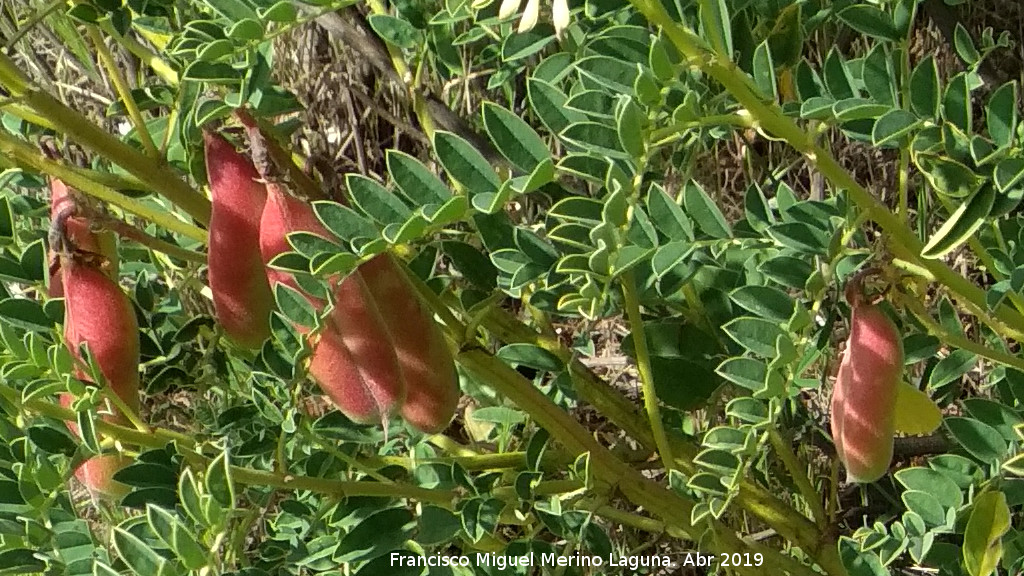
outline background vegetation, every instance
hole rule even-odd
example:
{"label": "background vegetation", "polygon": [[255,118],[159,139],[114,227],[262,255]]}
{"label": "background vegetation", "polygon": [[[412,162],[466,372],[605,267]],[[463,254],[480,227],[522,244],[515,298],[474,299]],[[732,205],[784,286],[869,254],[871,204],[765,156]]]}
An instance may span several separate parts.
{"label": "background vegetation", "polygon": [[[686,558],[686,552],[741,555],[718,574],[1018,574],[1024,558],[1022,461],[1024,225],[1018,211],[1024,191],[1020,97],[1022,13],[1018,3],[926,1],[652,0],[570,2],[567,7],[512,2],[187,0],[18,1],[0,8],[5,53],[0,54],[0,279],[0,571],[12,574],[422,574],[390,566],[390,555],[537,554]],[[389,250],[404,259],[455,354],[464,398],[449,429],[428,437],[394,423],[390,430],[347,422],[301,375],[305,353],[287,324],[304,311],[279,301],[274,334],[256,354],[231,346],[214,320],[204,271],[209,213],[201,128],[239,135],[236,109],[244,109],[293,152],[293,184],[311,194],[335,243],[300,241],[278,265],[321,279]],[[136,425],[99,420],[92,401],[61,408],[58,393],[103,395],[75,379],[62,341],[63,299],[47,297],[49,175],[84,194],[103,215],[96,225],[119,233],[120,280],[135,306],[141,344],[142,408]],[[846,279],[865,266],[878,266],[889,312],[903,333],[907,379],[943,408],[943,426],[932,436],[898,439],[892,471],[872,485],[845,484],[828,431],[828,402],[850,311],[841,296]],[[73,483],[73,466],[98,453],[121,453],[134,461],[115,476],[132,490],[120,501],[93,500]],[[705,573],[706,568],[553,568],[550,573]],[[429,574],[527,574],[532,568],[430,568]],[[68,434],[67,421],[78,423],[84,439]]]}

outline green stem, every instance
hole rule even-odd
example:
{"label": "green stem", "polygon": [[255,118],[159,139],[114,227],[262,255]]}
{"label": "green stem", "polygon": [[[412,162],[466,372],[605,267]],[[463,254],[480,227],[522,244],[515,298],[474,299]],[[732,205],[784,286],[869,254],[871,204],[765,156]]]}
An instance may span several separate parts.
{"label": "green stem", "polygon": [[177,86],[179,79],[178,75],[170,65],[158,55],[145,46],[129,36],[122,36],[114,27],[109,20],[105,19],[99,24],[103,31],[108,34],[143,63],[150,67],[163,81],[172,86]]}
{"label": "green stem", "polygon": [[963,335],[949,330],[933,319],[918,299],[897,292],[896,298],[902,306],[911,311],[926,328],[943,342],[952,346],[970,351],[980,356],[1001,364],[1024,370],[1024,358],[1005,352],[990,348],[981,343],[970,340]]}
{"label": "green stem", "polygon": [[102,226],[112,230],[120,236],[134,241],[153,250],[184,261],[199,264],[204,264],[208,261],[205,254],[184,248],[164,240],[155,237],[123,221],[111,218],[102,219],[98,220]]}
{"label": "green stem", "polygon": [[799,491],[810,508],[814,519],[819,528],[824,529],[827,524],[827,520],[819,492],[813,487],[807,475],[806,466],[802,466],[793,450],[791,450],[789,443],[773,425],[768,430],[769,439]]}
{"label": "green stem", "polygon": [[132,120],[140,140],[150,157],[154,159],[160,159],[161,155],[152,138],[127,82],[121,73],[105,43],[103,38],[96,26],[87,26],[87,32],[97,51],[97,55],[100,62],[106,69],[118,95],[125,106],[129,116]]}
{"label": "green stem", "polygon": [[79,171],[47,158],[36,150],[5,132],[0,131],[0,152],[40,172],[48,173],[73,188],[109,204],[148,220],[171,231],[205,244],[207,240],[206,232],[193,225],[183,222],[168,212],[124,195],[87,177]]}
{"label": "green stem", "polygon": [[638,298],[636,292],[636,281],[632,271],[627,271],[622,276],[621,284],[625,302],[626,313],[634,340],[637,367],[643,391],[644,403],[650,425],[654,435],[655,444],[664,466],[666,470],[672,470],[674,466],[674,456],[661,418],[659,401],[654,387],[653,372]]}
{"label": "green stem", "polygon": [[13,61],[5,55],[0,54],[0,82],[15,98],[51,123],[57,131],[61,132],[126,170],[152,189],[165,197],[203,225],[208,225],[211,209],[209,201],[181,179],[179,175],[163,162],[150,158],[116,138],[91,122],[82,114],[69,108],[48,94],[31,85],[29,79],[23,76]]}

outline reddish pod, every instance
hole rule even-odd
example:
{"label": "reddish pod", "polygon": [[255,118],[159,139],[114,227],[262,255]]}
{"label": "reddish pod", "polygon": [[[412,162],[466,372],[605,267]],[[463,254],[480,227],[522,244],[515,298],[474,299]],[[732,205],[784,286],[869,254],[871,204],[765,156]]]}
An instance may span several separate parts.
{"label": "reddish pod", "polygon": [[[52,179],[50,184],[51,194],[51,206],[50,215],[55,234],[60,234],[70,244],[67,248],[80,253],[95,254],[107,259],[111,264],[107,269],[108,275],[116,278],[116,241],[112,233],[92,231],[87,220],[77,215],[77,206],[68,188],[61,180]],[[64,294],[60,261],[55,236],[51,241],[51,249],[49,255],[50,276],[47,293],[51,298],[61,298]]]}
{"label": "reddish pod", "polygon": [[226,140],[218,134],[204,132],[206,163],[211,193],[212,208],[209,232],[208,263],[208,277],[217,319],[227,335],[237,344],[250,349],[258,348],[270,333],[269,315],[273,305],[273,296],[264,270],[260,247],[260,221],[267,199],[267,191],[251,161],[240,153]]}
{"label": "reddish pod", "polygon": [[[68,259],[62,266],[65,306],[64,332],[66,344],[76,360],[75,374],[80,380],[89,381],[90,375],[82,366],[84,361],[79,349],[85,345],[109,388],[135,413],[139,410],[139,371],[140,352],[137,322],[133,306],[127,296],[116,283],[98,267]],[[123,495],[128,488],[113,480],[113,474],[131,460],[119,455],[104,455],[89,459],[76,470],[76,476],[97,496],[113,497]],[[108,421],[124,424],[127,420],[122,413],[108,403],[103,418]],[[61,394],[61,404],[69,408],[74,398],[69,394]],[[78,435],[77,425],[68,422],[69,430]]]}
{"label": "reddish pod", "polygon": [[[308,369],[309,374],[343,414],[358,423],[383,423],[405,402],[406,386],[391,337],[374,299],[357,270],[341,281],[331,280],[335,305],[315,339]],[[274,183],[267,186],[269,194],[262,220],[260,245],[265,263],[269,263],[275,256],[291,250],[286,237],[289,232],[306,231],[329,238],[330,234],[319,221],[309,204],[289,195]],[[273,285],[280,282],[302,292],[292,276],[286,272],[267,267],[267,275]],[[323,310],[325,302],[306,294],[317,311]],[[296,327],[303,332],[308,332],[308,327]]]}
{"label": "reddish pod", "polygon": [[407,388],[406,400],[401,410],[402,417],[418,430],[428,433],[437,433],[446,428],[454,415],[460,395],[457,373],[442,331],[431,315],[423,306],[414,289],[399,266],[389,254],[382,254],[360,266],[359,272],[374,298],[388,328]]}
{"label": "reddish pod", "polygon": [[[92,457],[81,463],[74,470],[75,477],[96,497],[110,499],[118,499],[130,492],[130,487],[113,479],[114,475],[122,469],[132,463],[132,459],[126,456],[115,454],[106,454]],[[71,409],[74,399],[71,394],[65,393],[60,395],[60,405],[67,409]],[[127,420],[119,416],[109,415],[103,419],[121,424],[128,424]],[[73,434],[79,435],[78,425],[69,421],[67,425]]]}
{"label": "reddish pod", "polygon": [[852,308],[850,332],[831,399],[831,428],[838,455],[846,467],[849,481],[868,483],[881,478],[889,468],[893,454],[896,398],[901,381],[904,363],[902,340],[894,324],[877,305],[868,302],[864,299],[858,279],[851,282],[847,289],[847,298]]}

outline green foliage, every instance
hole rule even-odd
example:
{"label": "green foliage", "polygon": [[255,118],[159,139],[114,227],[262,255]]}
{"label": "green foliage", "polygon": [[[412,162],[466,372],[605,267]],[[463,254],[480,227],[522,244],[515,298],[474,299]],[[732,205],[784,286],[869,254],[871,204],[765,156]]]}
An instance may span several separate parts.
{"label": "green foliage", "polygon": [[[382,41],[412,101],[403,123],[422,127],[424,147],[395,144],[374,172],[345,174],[338,195],[312,204],[331,239],[297,231],[269,266],[294,273],[303,292],[327,296],[326,281],[386,251],[412,257],[406,268],[452,344],[467,405],[445,436],[427,438],[394,421],[363,427],[320,405],[304,375],[314,331],[325,321],[300,291],[277,284],[271,337],[256,355],[231,347],[210,317],[201,285],[203,219],[168,192],[136,180],[137,172],[170,166],[181,185],[202,199],[201,128],[235,122],[240,109],[263,121],[266,134],[285,142],[297,125],[278,120],[303,108],[272,72],[285,65],[272,40],[351,2],[90,0],[40,17],[98,83],[91,34],[153,59],[104,111],[133,126],[121,140],[43,103],[19,83],[14,60],[0,59],[0,84],[18,105],[3,109],[0,219],[0,568],[5,573],[178,575],[194,573],[527,574],[529,569],[480,566],[476,554],[576,556],[624,559],[641,555],[655,532],[678,563],[682,549],[753,556],[755,548],[731,535],[772,530],[749,570],[815,574],[885,574],[912,566],[953,576],[1018,572],[1024,561],[1024,536],[1017,526],[1024,499],[1024,364],[1017,355],[1024,328],[1024,222],[1017,212],[1024,190],[1017,82],[985,86],[980,66],[1007,44],[957,24],[950,42],[964,69],[942,70],[937,59],[908,57],[918,2],[844,3],[701,0],[671,4],[574,3],[564,31],[543,21],[520,33],[487,2],[370,2],[364,31]],[[121,276],[139,318],[147,422],[140,430],[103,421],[104,391],[80,383],[62,339],[62,300],[48,298],[45,170],[96,198],[107,191],[109,217],[135,225],[144,208],[159,214],[120,242]],[[876,266],[904,338],[908,379],[944,408],[943,426],[922,458],[897,457],[892,474],[856,493],[838,486],[824,415],[848,308],[840,294],[852,273]],[[90,525],[67,487],[75,467],[89,456],[126,453],[135,461],[114,476],[131,490],[120,502],[100,503],[102,530]],[[90,168],[62,171],[39,160],[33,144],[52,133],[82,143],[96,157]],[[825,143],[856,166],[867,153],[885,155],[893,180],[860,181],[834,161]],[[587,368],[604,356],[636,367],[637,404],[611,384],[619,376]],[[472,103],[463,126],[437,123],[426,100],[437,95],[455,110]],[[395,559],[473,556],[473,566],[397,567]],[[79,398],[67,411],[53,401],[64,391]],[[833,42],[842,33],[860,38],[853,48]],[[974,266],[965,278],[945,262]],[[293,173],[281,182],[301,189]]]}

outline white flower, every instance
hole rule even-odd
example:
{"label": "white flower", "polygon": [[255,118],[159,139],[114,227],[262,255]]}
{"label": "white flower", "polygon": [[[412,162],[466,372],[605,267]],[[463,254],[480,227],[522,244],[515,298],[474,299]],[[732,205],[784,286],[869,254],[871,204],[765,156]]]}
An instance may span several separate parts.
{"label": "white flower", "polygon": [[508,18],[517,12],[521,4],[521,0],[503,0],[499,10],[499,18],[503,20]]}
{"label": "white flower", "polygon": [[528,0],[522,17],[519,24],[518,31],[520,34],[531,30],[537,23],[539,15],[539,0]]}
{"label": "white flower", "polygon": [[[552,21],[556,34],[560,38],[570,22],[570,13],[567,0],[552,0]],[[527,0],[526,6],[518,25],[517,32],[522,33],[532,30],[538,22],[540,10],[540,0]],[[505,20],[517,13],[523,0],[502,0],[498,14],[500,19]],[[472,0],[473,7],[488,5],[491,0]]]}
{"label": "white flower", "polygon": [[570,15],[567,0],[553,0],[552,11],[552,20],[556,32],[556,36],[560,39],[564,31],[568,26],[570,22]]}

